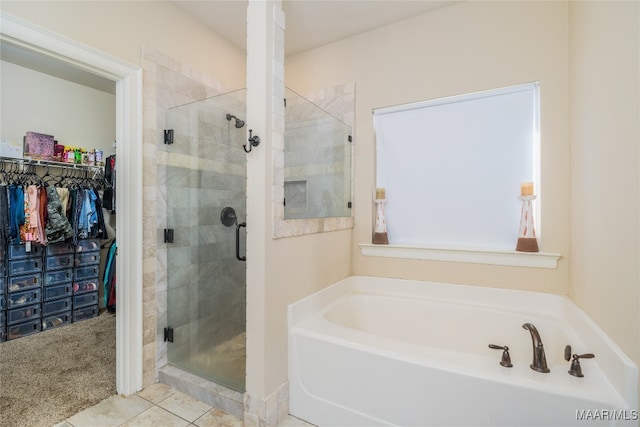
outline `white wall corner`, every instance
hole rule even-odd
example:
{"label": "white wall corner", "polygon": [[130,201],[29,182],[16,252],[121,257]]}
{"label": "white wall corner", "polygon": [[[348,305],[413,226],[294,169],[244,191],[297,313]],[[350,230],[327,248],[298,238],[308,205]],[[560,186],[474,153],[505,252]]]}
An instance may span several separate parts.
{"label": "white wall corner", "polygon": [[282,9],[280,0],[275,0],[273,6],[273,19],[276,24],[284,30],[285,28],[285,15],[283,10]]}

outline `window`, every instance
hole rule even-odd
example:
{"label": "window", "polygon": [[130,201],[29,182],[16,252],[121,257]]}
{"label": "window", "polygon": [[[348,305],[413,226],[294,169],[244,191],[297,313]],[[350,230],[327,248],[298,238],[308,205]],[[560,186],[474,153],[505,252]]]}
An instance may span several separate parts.
{"label": "window", "polygon": [[[539,182],[539,82],[379,109],[373,111],[376,140],[376,186],[386,189],[386,219],[390,244],[446,248],[504,250],[514,250],[517,240],[520,216],[520,184],[525,181]],[[539,215],[535,215],[536,225],[539,234]],[[539,197],[533,205],[539,213]]]}

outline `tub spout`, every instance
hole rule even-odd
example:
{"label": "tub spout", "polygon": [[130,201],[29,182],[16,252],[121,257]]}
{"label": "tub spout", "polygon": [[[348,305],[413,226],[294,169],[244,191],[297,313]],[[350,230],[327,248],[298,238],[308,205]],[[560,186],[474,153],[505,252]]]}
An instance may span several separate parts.
{"label": "tub spout", "polygon": [[538,372],[545,373],[551,372],[550,371],[547,366],[546,358],[542,341],[538,332],[536,328],[532,323],[526,323],[521,326],[525,329],[529,331],[532,339],[533,351],[533,360],[530,368]]}

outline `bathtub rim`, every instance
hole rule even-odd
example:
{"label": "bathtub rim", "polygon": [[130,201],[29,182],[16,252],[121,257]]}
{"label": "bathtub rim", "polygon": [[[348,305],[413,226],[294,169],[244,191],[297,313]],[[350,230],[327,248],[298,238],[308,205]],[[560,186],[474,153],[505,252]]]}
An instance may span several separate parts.
{"label": "bathtub rim", "polygon": [[566,295],[561,295],[529,291],[417,280],[358,275],[351,275],[289,305],[287,311],[287,323],[289,334],[296,325],[314,315],[327,310],[340,299],[354,293],[398,296],[403,297],[416,296],[416,292],[421,291],[422,298],[433,299],[433,295],[424,297],[425,286],[439,298],[466,302],[474,305],[478,298],[490,307],[500,307],[508,303],[512,304],[517,300],[520,305],[523,298],[530,305],[533,299],[536,308],[526,310],[550,316],[559,317],[568,323],[587,349],[573,349],[573,352],[589,352],[599,349],[596,355],[600,368],[614,388],[630,407],[638,408],[638,367],[603,330]]}

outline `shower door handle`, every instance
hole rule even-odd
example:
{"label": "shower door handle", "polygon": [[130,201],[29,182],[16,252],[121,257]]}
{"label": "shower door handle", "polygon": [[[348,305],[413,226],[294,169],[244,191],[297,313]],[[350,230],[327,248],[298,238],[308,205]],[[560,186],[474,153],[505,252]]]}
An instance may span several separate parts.
{"label": "shower door handle", "polygon": [[246,222],[243,222],[236,225],[236,258],[241,261],[246,261],[246,257],[240,255],[240,230],[241,226],[246,228]]}

